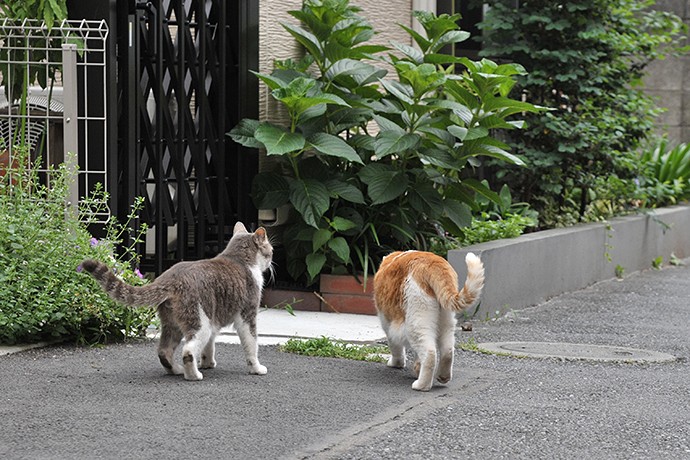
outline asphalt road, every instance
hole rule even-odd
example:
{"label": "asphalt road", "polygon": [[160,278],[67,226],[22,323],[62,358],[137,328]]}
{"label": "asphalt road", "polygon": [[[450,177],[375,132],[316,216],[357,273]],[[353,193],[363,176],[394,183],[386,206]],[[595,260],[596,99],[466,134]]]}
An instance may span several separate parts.
{"label": "asphalt road", "polygon": [[531,341],[564,342],[623,346],[671,353],[680,359],[670,364],[616,364],[498,356],[459,351],[456,357],[454,381],[424,394],[410,389],[413,378],[409,373],[380,364],[297,356],[280,352],[276,347],[261,347],[259,357],[268,368],[267,376],[247,375],[239,345],[218,344],[218,368],[205,371],[203,382],[187,382],[178,377],[165,375],[157,359],[154,342],[114,345],[101,348],[49,347],[0,357],[0,459],[188,458],[257,459],[287,458],[388,459],[584,459],[690,459],[690,268],[685,266],[636,273],[621,281],[609,281],[497,319],[475,319],[473,332],[457,332],[458,342]]}

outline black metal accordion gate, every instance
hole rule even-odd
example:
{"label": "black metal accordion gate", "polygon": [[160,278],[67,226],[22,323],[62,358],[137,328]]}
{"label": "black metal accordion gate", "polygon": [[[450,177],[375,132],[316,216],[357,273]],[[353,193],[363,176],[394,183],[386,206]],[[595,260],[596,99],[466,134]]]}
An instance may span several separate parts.
{"label": "black metal accordion gate", "polygon": [[242,117],[258,118],[258,84],[248,69],[258,69],[258,2],[251,0],[158,0],[145,2],[131,1],[117,3],[118,33],[118,203],[117,216],[127,216],[129,206],[138,195],[144,197],[144,206],[139,219],[151,228],[140,249],[142,269],[159,273],[177,261],[203,258],[218,253],[228,239],[235,221],[240,220],[251,226],[256,222],[256,212],[249,197],[251,181],[257,170],[257,152],[236,145],[226,134]]}

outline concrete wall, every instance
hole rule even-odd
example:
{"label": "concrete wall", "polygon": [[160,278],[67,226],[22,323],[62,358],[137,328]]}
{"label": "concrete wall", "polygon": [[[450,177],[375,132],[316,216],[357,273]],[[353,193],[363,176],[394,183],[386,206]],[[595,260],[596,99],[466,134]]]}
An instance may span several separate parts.
{"label": "concrete wall", "polygon": [[548,230],[524,235],[517,238],[488,242],[449,252],[448,259],[463,280],[466,274],[465,258],[466,252],[473,252],[481,257],[485,265],[486,281],[481,303],[477,317],[482,318],[540,303],[554,296],[583,288],[599,281],[614,278],[617,264],[624,268],[626,274],[650,268],[654,259],[661,255],[667,265],[672,253],[680,259],[690,257],[690,205],[658,209],[653,216],[640,215],[617,218],[607,223],[588,224],[569,228]]}
{"label": "concrete wall", "polygon": [[[657,100],[658,105],[666,109],[665,113],[661,114],[657,122],[659,134],[668,133],[670,139],[676,142],[690,142],[690,78],[686,78],[690,73],[690,56],[686,55],[682,57],[671,57],[651,63],[646,70],[647,75],[644,79],[645,92]],[[690,26],[690,0],[656,0],[655,9],[673,13],[682,18],[686,24]]]}

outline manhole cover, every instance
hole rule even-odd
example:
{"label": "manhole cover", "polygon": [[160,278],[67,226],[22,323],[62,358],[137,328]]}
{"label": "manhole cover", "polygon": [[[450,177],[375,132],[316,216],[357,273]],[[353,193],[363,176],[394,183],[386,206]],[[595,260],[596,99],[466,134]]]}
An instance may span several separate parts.
{"label": "manhole cover", "polygon": [[662,363],[676,361],[676,357],[669,354],[645,350],[612,346],[566,343],[528,342],[496,342],[494,343],[479,343],[477,347],[479,351],[497,354],[504,354],[519,357],[552,358],[558,358],[568,360],[582,360],[612,362],[651,363]]}

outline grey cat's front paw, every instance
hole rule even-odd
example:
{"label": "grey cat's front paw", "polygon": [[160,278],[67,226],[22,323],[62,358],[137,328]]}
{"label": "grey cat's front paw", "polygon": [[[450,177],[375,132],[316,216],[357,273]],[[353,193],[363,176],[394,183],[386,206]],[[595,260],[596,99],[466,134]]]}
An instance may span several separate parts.
{"label": "grey cat's front paw", "polygon": [[262,365],[258,364],[253,366],[250,369],[250,374],[255,375],[263,375],[267,374],[267,368]]}
{"label": "grey cat's front paw", "polygon": [[202,356],[199,367],[201,369],[211,369],[215,368],[217,363],[213,358],[209,359],[205,356]]}
{"label": "grey cat's front paw", "polygon": [[203,374],[197,371],[198,372],[189,374],[185,373],[184,378],[189,381],[199,381],[203,380]]}
{"label": "grey cat's front paw", "polygon": [[387,365],[388,367],[397,368],[404,368],[406,363],[405,362],[405,358],[396,358],[392,357],[388,360]]}

